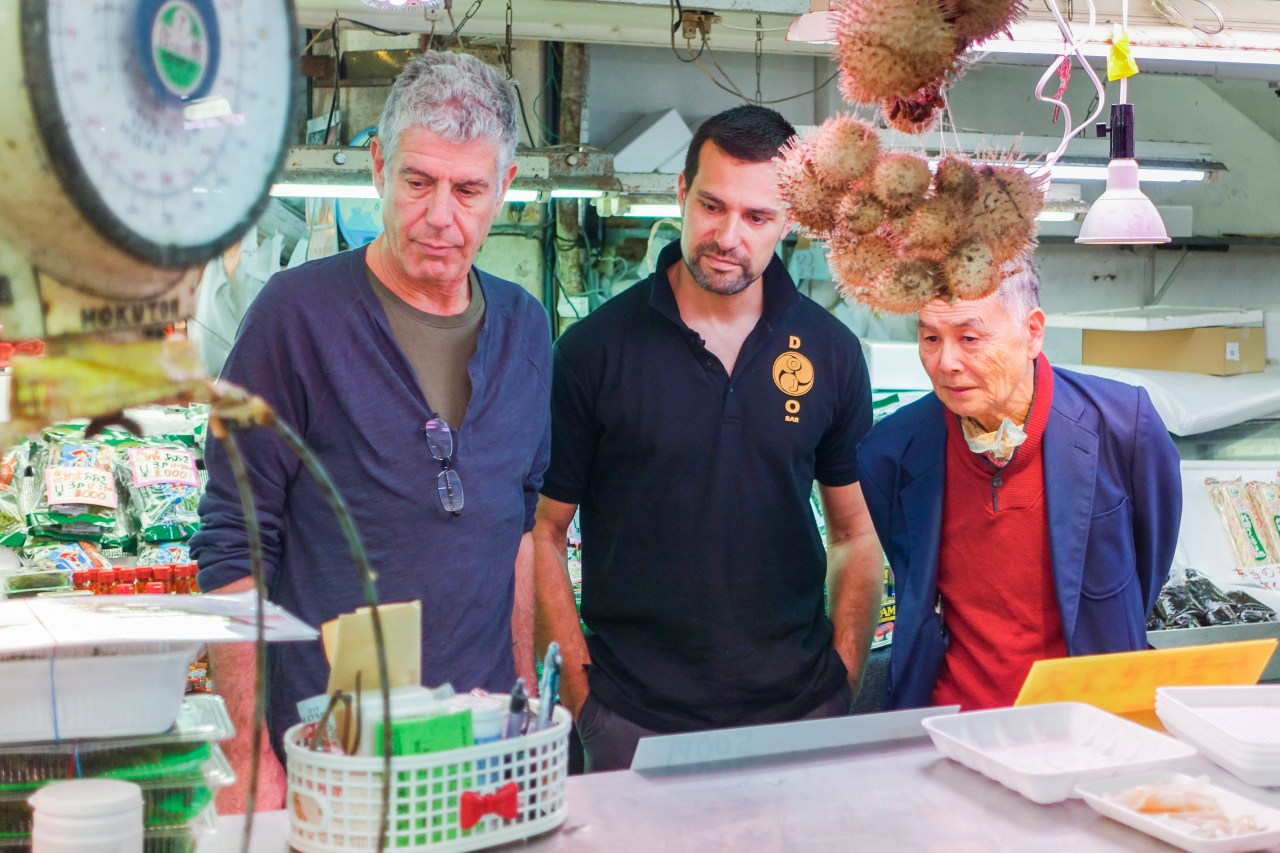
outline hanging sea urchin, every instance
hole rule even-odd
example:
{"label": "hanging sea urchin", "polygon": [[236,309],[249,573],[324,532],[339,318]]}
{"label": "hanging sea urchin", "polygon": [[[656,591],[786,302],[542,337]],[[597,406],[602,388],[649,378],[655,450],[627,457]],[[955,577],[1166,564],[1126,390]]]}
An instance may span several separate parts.
{"label": "hanging sea urchin", "polygon": [[955,9],[954,14],[948,14],[944,8],[944,15],[952,24],[957,37],[969,44],[982,42],[1008,30],[1014,22],[1022,16],[1024,9],[1022,0],[954,0],[948,4]]}
{"label": "hanging sea urchin", "polygon": [[845,114],[838,114],[826,120],[821,126],[809,145],[814,171],[818,178],[825,184],[843,189],[863,176],[874,165],[879,149],[879,138],[873,127],[865,122]]}
{"label": "hanging sea urchin", "polygon": [[814,170],[809,146],[797,137],[788,142],[774,161],[777,166],[779,187],[784,199],[790,207],[792,217],[803,227],[813,234],[825,234],[835,226],[835,210],[841,196],[841,190],[824,186],[818,179]]}
{"label": "hanging sea urchin", "polygon": [[837,207],[835,231],[855,236],[865,235],[875,230],[883,221],[885,214],[885,208],[875,197],[867,193],[855,190],[845,194]]}
{"label": "hanging sea urchin", "polygon": [[969,209],[957,200],[944,196],[932,196],[913,209],[902,235],[904,250],[910,254],[942,258],[969,231]]}
{"label": "hanging sea urchin", "polygon": [[928,189],[931,175],[927,162],[922,158],[906,152],[892,152],[881,155],[873,170],[871,180],[871,189],[875,196],[890,209],[897,210],[910,206],[923,198]]}
{"label": "hanging sea urchin", "polygon": [[1031,248],[1034,244],[1035,220],[1043,207],[1042,180],[1031,176],[1021,167],[1013,165],[981,166],[978,171],[978,194],[973,206],[973,223],[972,234],[988,244],[997,263],[1002,263]]}
{"label": "hanging sea urchin", "polygon": [[917,312],[933,299],[939,297],[942,281],[941,272],[935,264],[916,259],[910,259],[901,262],[886,275],[877,280],[872,293],[866,295],[863,300],[872,307],[889,313],[906,314]]}
{"label": "hanging sea urchin", "polygon": [[972,300],[984,298],[994,292],[1000,284],[999,268],[989,247],[978,238],[970,238],[957,245],[943,262],[942,269],[948,295],[956,299]]}
{"label": "hanging sea urchin", "polygon": [[934,185],[938,194],[952,198],[966,205],[971,205],[977,197],[978,185],[977,175],[972,164],[967,158],[953,154],[943,157],[939,162],[934,178]]}
{"label": "hanging sea urchin", "polygon": [[839,88],[847,100],[860,103],[874,103],[890,97],[907,97],[929,83],[941,80],[956,64],[957,41],[936,0],[851,0],[835,16],[836,45],[833,53],[841,69]]}
{"label": "hanging sea urchin", "polygon": [[895,249],[879,235],[869,235],[852,243],[834,244],[829,255],[829,263],[837,289],[844,298],[861,301],[878,278],[886,274],[898,261]]}

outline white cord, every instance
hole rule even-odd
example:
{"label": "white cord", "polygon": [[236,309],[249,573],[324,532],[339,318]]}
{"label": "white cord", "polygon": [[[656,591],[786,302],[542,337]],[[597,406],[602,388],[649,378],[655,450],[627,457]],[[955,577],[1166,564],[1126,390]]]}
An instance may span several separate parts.
{"label": "white cord", "polygon": [[[1057,149],[1046,155],[1044,164],[1031,171],[1035,175],[1047,175],[1065,151],[1070,141],[1086,129],[1101,115],[1106,103],[1106,93],[1105,88],[1074,38],[1070,28],[1061,15],[1055,0],[1045,0],[1045,3],[1058,25],[1068,49],[1052,63],[1039,80],[1034,93],[1037,100],[1057,107],[1063,111],[1066,128],[1062,140]],[[1080,125],[1072,126],[1070,109],[1061,99],[1044,95],[1044,90],[1050,78],[1054,76],[1063,62],[1068,62],[1072,52],[1078,57],[1082,67],[1097,91],[1097,107]],[[1095,24],[1096,12],[1093,0],[1087,0],[1090,13],[1090,28]],[[1127,0],[1124,12],[1127,18]]]}

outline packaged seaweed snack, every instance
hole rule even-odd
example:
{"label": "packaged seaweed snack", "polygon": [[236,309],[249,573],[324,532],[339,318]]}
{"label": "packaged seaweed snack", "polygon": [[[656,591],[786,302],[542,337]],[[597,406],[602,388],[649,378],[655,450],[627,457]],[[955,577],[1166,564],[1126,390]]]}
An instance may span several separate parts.
{"label": "packaged seaweed snack", "polygon": [[0,458],[0,546],[17,547],[25,543],[27,536],[27,520],[22,498],[24,479],[32,446],[29,442],[11,449]]}
{"label": "packaged seaweed snack", "polygon": [[153,542],[140,545],[137,557],[137,566],[169,566],[189,564],[193,562],[191,558],[189,546],[186,542]]}
{"label": "packaged seaweed snack", "polygon": [[128,484],[131,509],[136,519],[140,538],[144,543],[185,539],[195,533],[199,526],[198,506],[201,493],[200,479],[197,470],[195,453],[192,449],[175,445],[146,442],[123,450],[128,465],[123,476]]}
{"label": "packaged seaweed snack", "polygon": [[34,459],[33,472],[36,479],[37,501],[27,518],[32,533],[56,536],[63,538],[97,540],[107,533],[118,532],[118,521],[115,511],[120,501],[113,472],[116,449],[102,442],[67,437],[54,439]]}
{"label": "packaged seaweed snack", "polygon": [[112,568],[112,564],[104,557],[94,543],[86,541],[65,541],[49,538],[33,537],[18,553],[27,566],[48,569],[59,569],[69,573],[79,570],[98,570]]}
{"label": "packaged seaweed snack", "polygon": [[1266,546],[1260,524],[1253,511],[1253,505],[1243,484],[1239,481],[1220,481],[1210,478],[1205,481],[1209,489],[1211,497],[1225,526],[1239,566],[1253,566],[1275,562],[1279,559],[1270,553]]}
{"label": "packaged seaweed snack", "polygon": [[1272,482],[1251,482],[1245,486],[1261,527],[1262,538],[1273,562],[1280,562],[1280,483]]}

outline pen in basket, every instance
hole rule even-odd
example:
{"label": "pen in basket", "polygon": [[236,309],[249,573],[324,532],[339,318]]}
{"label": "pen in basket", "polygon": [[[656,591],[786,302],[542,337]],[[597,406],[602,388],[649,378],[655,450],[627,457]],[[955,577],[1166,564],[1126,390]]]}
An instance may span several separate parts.
{"label": "pen in basket", "polygon": [[558,700],[561,660],[558,643],[553,641],[548,646],[544,660],[539,692],[540,702],[534,728],[536,730],[543,730],[550,724],[553,709]]}
{"label": "pen in basket", "polygon": [[511,697],[503,737],[508,738],[516,737],[525,733],[528,723],[528,696],[525,682],[523,678],[517,678],[511,692]]}

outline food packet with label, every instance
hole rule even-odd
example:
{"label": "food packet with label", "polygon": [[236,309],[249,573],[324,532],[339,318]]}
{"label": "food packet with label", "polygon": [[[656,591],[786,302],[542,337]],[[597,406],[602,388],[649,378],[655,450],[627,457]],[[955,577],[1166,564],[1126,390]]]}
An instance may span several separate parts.
{"label": "food packet with label", "polygon": [[1273,555],[1267,546],[1259,519],[1255,516],[1253,504],[1243,483],[1239,480],[1224,481],[1208,478],[1204,481],[1229,537],[1239,566],[1254,566],[1280,562],[1280,555]]}
{"label": "food packet with label", "polygon": [[1274,562],[1280,562],[1280,482],[1251,482],[1246,485],[1246,489],[1261,527],[1262,538]]}
{"label": "food packet with label", "polygon": [[144,542],[158,542],[187,539],[199,529],[198,503],[203,492],[194,449],[171,442],[143,439],[122,450],[118,457],[121,477],[128,491],[130,511],[136,520],[140,540]]}
{"label": "food packet with label", "polygon": [[32,465],[34,500],[27,517],[31,534],[52,536],[63,539],[97,541],[106,536],[121,536],[120,521],[116,511],[119,505],[119,496],[114,470],[117,449],[102,441],[72,434],[56,437],[35,454]]}

